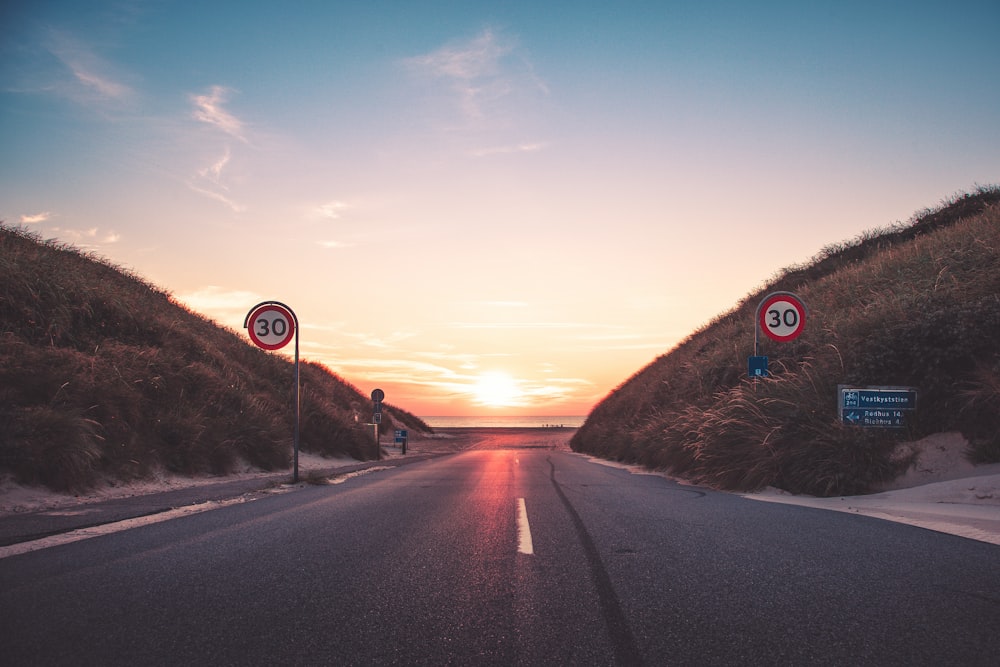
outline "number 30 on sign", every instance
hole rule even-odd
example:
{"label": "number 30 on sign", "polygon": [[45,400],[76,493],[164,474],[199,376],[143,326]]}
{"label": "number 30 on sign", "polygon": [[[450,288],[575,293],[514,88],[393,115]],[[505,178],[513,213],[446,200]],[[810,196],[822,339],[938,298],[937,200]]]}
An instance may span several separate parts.
{"label": "number 30 on sign", "polygon": [[804,304],[796,295],[786,292],[779,292],[768,296],[760,305],[758,311],[759,325],[766,335],[772,339],[781,342],[785,342],[793,340],[801,334],[806,320],[806,310]]}
{"label": "number 30 on sign", "polygon": [[277,350],[288,344],[293,338],[295,331],[295,321],[293,316],[286,308],[274,303],[268,303],[257,308],[248,315],[247,322],[248,333],[253,343],[266,350]]}

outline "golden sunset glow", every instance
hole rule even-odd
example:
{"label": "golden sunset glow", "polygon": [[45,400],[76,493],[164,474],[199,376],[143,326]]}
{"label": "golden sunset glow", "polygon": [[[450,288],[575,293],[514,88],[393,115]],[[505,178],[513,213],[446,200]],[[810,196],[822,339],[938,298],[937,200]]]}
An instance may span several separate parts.
{"label": "golden sunset glow", "polygon": [[512,407],[518,404],[522,397],[522,393],[516,380],[506,373],[501,371],[493,371],[482,374],[473,388],[476,404],[488,407]]}

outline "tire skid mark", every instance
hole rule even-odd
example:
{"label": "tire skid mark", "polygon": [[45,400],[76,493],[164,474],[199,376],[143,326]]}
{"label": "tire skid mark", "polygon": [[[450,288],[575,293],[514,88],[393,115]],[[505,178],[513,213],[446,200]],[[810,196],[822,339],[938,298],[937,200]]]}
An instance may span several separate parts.
{"label": "tire skid mark", "polygon": [[630,628],[613,585],[594,542],[581,518],[555,478],[555,465],[551,457],[547,457],[550,467],[550,479],[558,496],[569,514],[585,552],[598,595],[602,615],[605,620],[618,664],[627,665],[642,665],[642,660],[635,638]]}

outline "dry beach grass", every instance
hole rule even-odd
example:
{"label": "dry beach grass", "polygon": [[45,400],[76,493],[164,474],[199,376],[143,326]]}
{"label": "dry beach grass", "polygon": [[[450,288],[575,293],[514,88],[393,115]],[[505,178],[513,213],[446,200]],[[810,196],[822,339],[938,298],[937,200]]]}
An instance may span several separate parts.
{"label": "dry beach grass", "polygon": [[[575,450],[621,461],[638,463],[718,488],[749,491],[772,486],[794,493],[835,496],[862,493],[894,479],[909,463],[895,455],[897,443],[951,430],[964,434],[972,462],[1000,462],[1000,245],[1000,188],[992,187],[954,198],[936,210],[918,213],[910,223],[865,235],[853,242],[825,248],[809,265],[790,268],[626,381],[595,407],[572,441]],[[918,405],[904,429],[864,429],[838,422],[837,389],[841,386],[913,386],[918,391]],[[796,292],[810,309],[808,323],[799,339],[784,344],[762,339],[758,353],[771,357],[771,377],[757,381],[747,379],[747,358],[754,353],[755,308],[765,295],[774,291]]]}

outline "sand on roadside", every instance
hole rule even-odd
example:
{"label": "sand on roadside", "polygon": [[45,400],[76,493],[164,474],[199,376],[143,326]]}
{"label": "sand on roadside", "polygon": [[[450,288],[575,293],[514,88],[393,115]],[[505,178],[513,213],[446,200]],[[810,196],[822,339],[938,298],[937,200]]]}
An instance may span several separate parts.
{"label": "sand on roadside", "polygon": [[[963,455],[968,445],[959,433],[944,433],[903,445],[902,454],[915,453],[913,465],[904,475],[870,495],[829,498],[798,496],[773,488],[742,496],[754,500],[785,503],[860,514],[919,526],[1000,545],[1000,464],[974,466]],[[240,479],[273,476],[275,472],[264,472],[249,468],[230,476],[183,477],[161,473],[154,478],[125,484],[113,482],[84,493],[70,495],[15,484],[8,478],[0,478],[0,514],[63,509],[112,499],[125,498]],[[453,453],[469,449],[537,448],[570,451],[569,442],[576,428],[450,428],[409,439],[407,455]],[[349,458],[334,459],[303,452],[299,456],[300,475],[356,465],[360,462]],[[673,479],[669,474],[587,456],[594,462],[626,469],[634,473],[661,475]],[[384,459],[403,457],[400,448],[383,435],[382,450]]]}
{"label": "sand on roadside", "polygon": [[913,455],[913,463],[905,473],[893,481],[883,485],[872,494],[826,498],[796,495],[772,488],[743,496],[755,500],[783,503],[858,514],[899,522],[1000,545],[1000,464],[974,465],[965,456],[969,444],[960,433],[939,433],[914,442],[901,444],[897,451],[900,456]]}
{"label": "sand on roadside", "polygon": [[[9,475],[0,475],[0,514],[17,513],[64,509],[92,503],[214,484],[236,480],[274,477],[276,471],[263,471],[244,464],[241,470],[225,476],[212,475],[182,476],[160,471],[150,478],[128,482],[109,480],[99,487],[71,494],[60,493],[41,487],[20,485],[14,482]],[[459,428],[437,429],[434,434],[416,434],[407,441],[407,455],[428,454],[448,454],[471,448],[533,447],[569,450],[569,440],[576,429],[570,428]],[[354,466],[362,462],[348,457],[330,458],[307,452],[299,452],[299,476]],[[392,459],[404,456],[391,434],[380,436],[383,459]]]}

